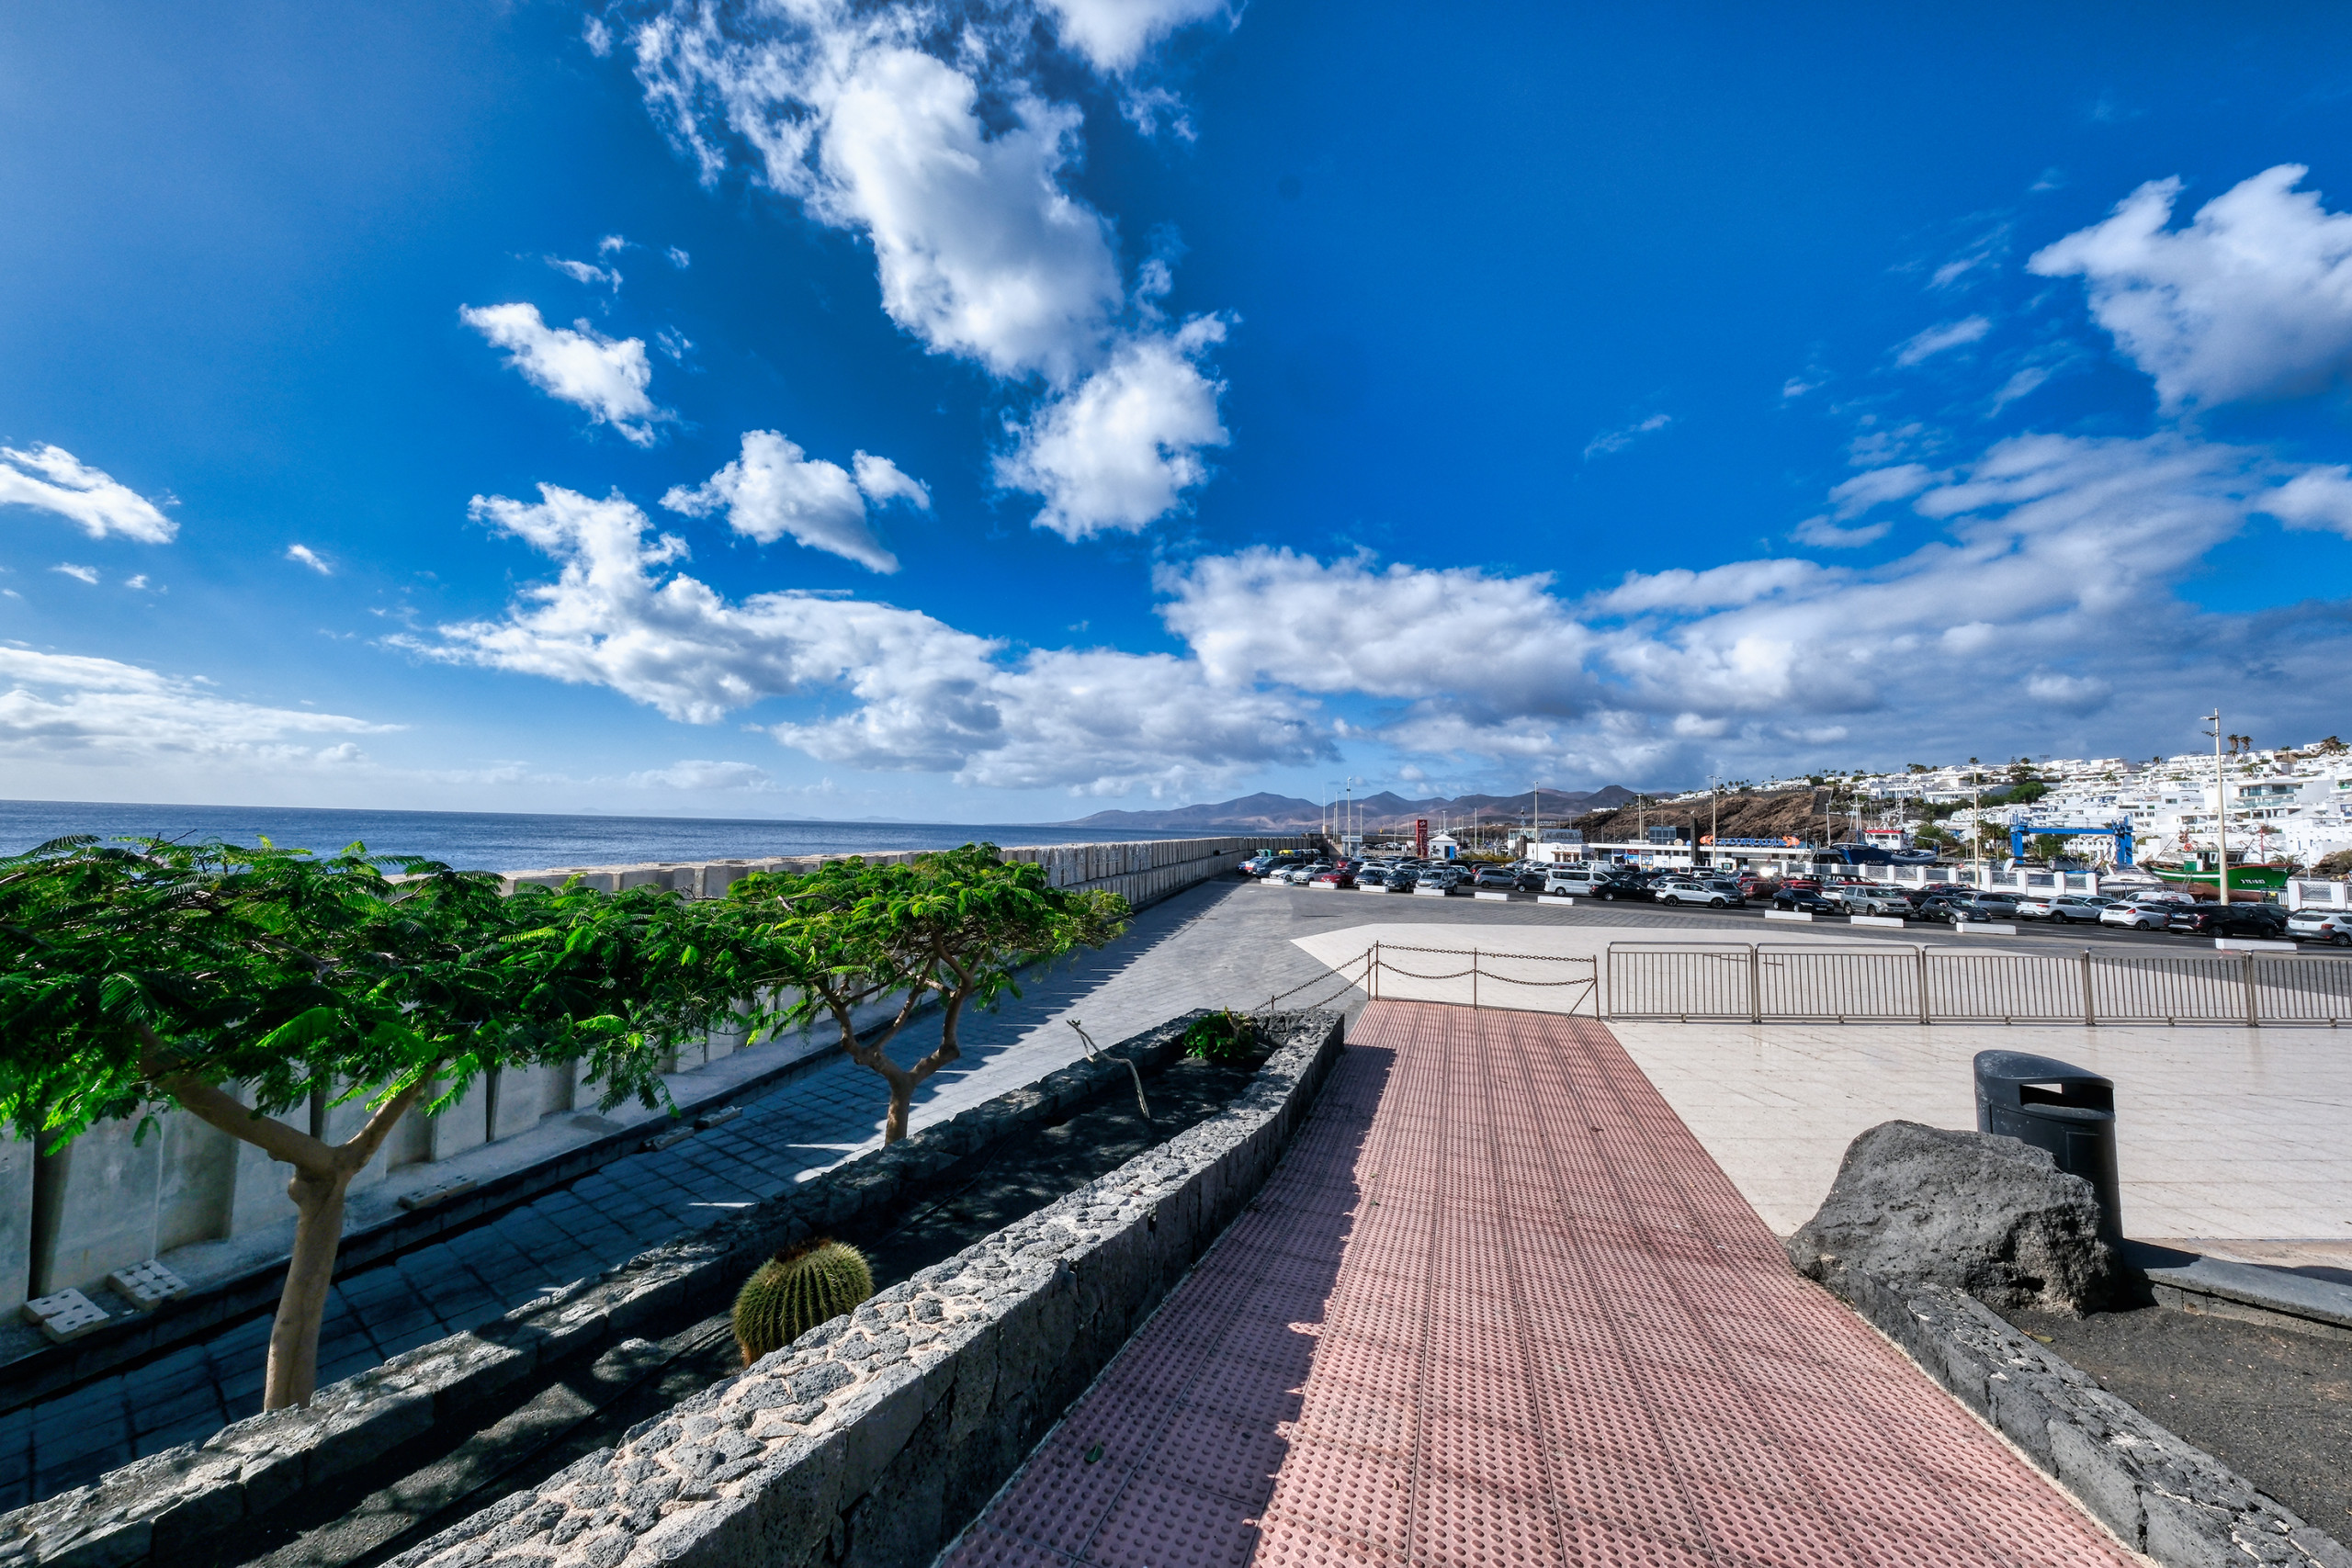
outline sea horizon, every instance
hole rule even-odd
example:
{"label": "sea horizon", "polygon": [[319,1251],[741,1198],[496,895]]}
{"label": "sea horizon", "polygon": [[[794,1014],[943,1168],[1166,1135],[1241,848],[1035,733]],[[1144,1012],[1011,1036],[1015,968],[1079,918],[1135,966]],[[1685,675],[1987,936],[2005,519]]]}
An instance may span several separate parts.
{"label": "sea horizon", "polygon": [[372,853],[423,856],[463,869],[513,872],[576,866],[945,849],[974,841],[1012,846],[1227,836],[1224,829],[1079,828],[1047,823],[931,823],[880,819],[676,818],[577,813],[482,812],[0,799],[0,855],[16,855],[59,838],[87,832],[106,840],[145,837],[252,844],[265,837],[278,846],[331,854],[359,841]]}

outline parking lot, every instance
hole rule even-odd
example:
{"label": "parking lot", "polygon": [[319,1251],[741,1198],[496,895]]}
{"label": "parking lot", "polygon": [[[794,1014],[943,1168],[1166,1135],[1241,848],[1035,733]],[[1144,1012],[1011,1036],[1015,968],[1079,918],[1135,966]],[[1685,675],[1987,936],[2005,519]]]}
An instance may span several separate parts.
{"label": "parking lot", "polygon": [[[1696,903],[1673,904],[1629,897],[1607,901],[1580,897],[1572,902],[1523,891],[1476,890],[1464,885],[1442,895],[1447,906],[1476,903],[1498,910],[1509,907],[1515,923],[1531,916],[1579,924],[1604,912],[1612,923],[1679,924],[1735,929],[1747,932],[1741,940],[1775,940],[1767,934],[1806,930],[1833,931],[1857,938],[1914,942],[1958,936],[1962,941],[2032,948],[2055,944],[2076,950],[2087,945],[2164,952],[2212,952],[2217,942],[2211,937],[2168,931],[2137,931],[2092,922],[2015,919],[2013,933],[1955,927],[1946,920],[1909,918],[1900,929],[1878,924],[1853,924],[1844,916],[1818,915],[1810,922],[1769,918],[1767,903],[1750,901],[1716,908]],[[1385,888],[1354,888],[1261,882],[1259,896],[1325,902],[1385,900],[1381,919],[1413,919],[1403,908],[1436,904],[1440,897],[1423,889],[1403,894]],[[2312,958],[2352,959],[2352,949],[2305,941],[2295,944],[2298,952]]]}

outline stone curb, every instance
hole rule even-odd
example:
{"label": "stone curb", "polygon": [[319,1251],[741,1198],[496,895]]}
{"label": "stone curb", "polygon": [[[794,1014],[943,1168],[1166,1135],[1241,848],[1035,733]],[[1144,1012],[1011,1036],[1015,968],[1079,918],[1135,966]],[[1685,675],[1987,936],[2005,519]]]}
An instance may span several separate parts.
{"label": "stone curb", "polygon": [[2352,1551],[2264,1494],[2216,1459],[2165,1429],[2068,1362],[2022,1335],[1976,1300],[1949,1286],[1894,1286],[1858,1269],[1832,1267],[1824,1281],[1947,1390],[2018,1447],[2128,1546],[2168,1568],[2245,1568],[2249,1563],[2352,1568]]}
{"label": "stone curb", "polygon": [[2132,1248],[2132,1260],[2140,1266],[2158,1303],[2180,1310],[2244,1319],[2334,1338],[2352,1338],[2352,1286],[2278,1268],[2238,1263],[2149,1246]]}
{"label": "stone curb", "polygon": [[[880,1212],[909,1183],[930,1179],[1012,1134],[1130,1081],[1123,1063],[1081,1060],[824,1173],[791,1190],[511,1311],[481,1328],[436,1340],[322,1390],[308,1407],[266,1413],[229,1426],[200,1445],[183,1445],[124,1465],[87,1485],[0,1516],[0,1568],[129,1568],[194,1550],[243,1520],[263,1517],[299,1491],[330,1482],[446,1421],[469,1416],[520,1378],[606,1348],[692,1308],[723,1301],[757,1263],[783,1247]],[[1171,1057],[1193,1011],[1108,1048],[1149,1070]]]}
{"label": "stone curb", "polygon": [[589,1455],[533,1490],[515,1494],[393,1560],[391,1568],[793,1568],[831,1562],[869,1568],[928,1562],[982,1506],[1271,1174],[1340,1052],[1342,1018],[1317,1011],[1291,1017],[1288,1040],[1227,1110],[865,1304],[628,1434],[620,1447]]}

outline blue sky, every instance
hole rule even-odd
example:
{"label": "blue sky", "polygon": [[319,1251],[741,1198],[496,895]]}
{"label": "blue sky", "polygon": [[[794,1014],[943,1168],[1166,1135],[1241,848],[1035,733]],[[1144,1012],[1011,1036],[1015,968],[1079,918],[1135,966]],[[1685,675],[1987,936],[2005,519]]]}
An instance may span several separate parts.
{"label": "blue sky", "polygon": [[1257,0],[1038,0],[1037,5],[225,5],[190,13],[22,1],[0,13],[0,681],[6,795],[69,798],[1023,820],[1246,792],[1637,785],[2016,752],[2145,754],[2189,746],[2209,706],[2267,745],[2344,729],[2352,353],[2352,20],[2338,9],[1498,7],[1461,14]]}

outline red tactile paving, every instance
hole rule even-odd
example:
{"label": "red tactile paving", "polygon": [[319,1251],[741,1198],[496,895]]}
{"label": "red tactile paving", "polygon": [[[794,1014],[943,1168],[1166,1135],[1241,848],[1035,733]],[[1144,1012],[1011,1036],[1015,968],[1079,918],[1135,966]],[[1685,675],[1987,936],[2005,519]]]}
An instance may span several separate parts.
{"label": "red tactile paving", "polygon": [[1843,1565],[2130,1564],[2128,1553],[1846,1309],[1791,1271],[1778,1244],[1602,1025],[1557,1016],[1374,1001],[1296,1143],[1264,1190],[943,1562],[946,1568],[1470,1568]]}

